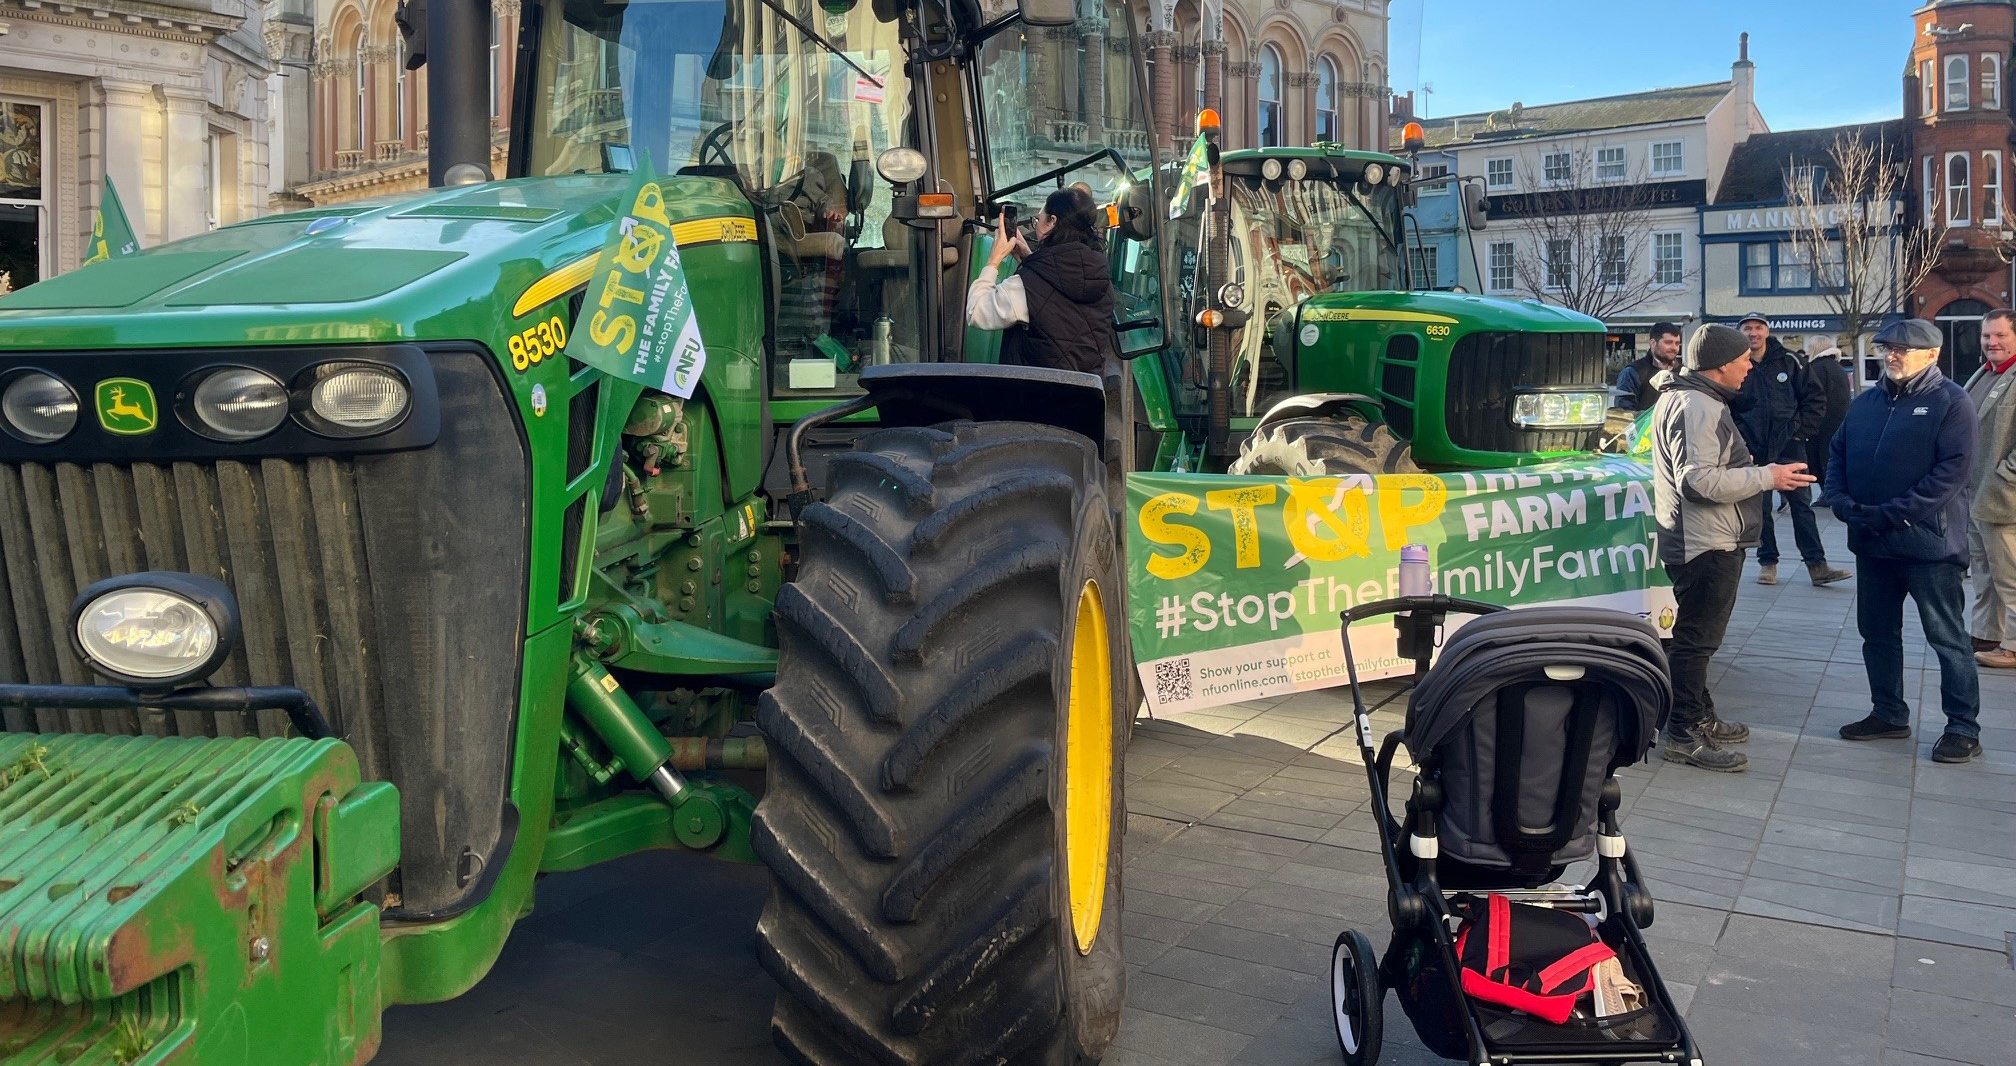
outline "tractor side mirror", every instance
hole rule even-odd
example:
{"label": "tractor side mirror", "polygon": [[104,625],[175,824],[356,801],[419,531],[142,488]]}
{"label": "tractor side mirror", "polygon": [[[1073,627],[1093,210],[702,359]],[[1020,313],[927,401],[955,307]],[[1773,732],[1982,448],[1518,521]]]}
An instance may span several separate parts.
{"label": "tractor side mirror", "polygon": [[1022,22],[1026,25],[1036,27],[1064,27],[1074,25],[1078,18],[1076,0],[1017,0]]}
{"label": "tractor side mirror", "polygon": [[1484,230],[1488,225],[1487,199],[1485,189],[1481,185],[1471,182],[1465,182],[1460,187],[1462,195],[1462,205],[1466,223],[1469,229],[1475,231]]}

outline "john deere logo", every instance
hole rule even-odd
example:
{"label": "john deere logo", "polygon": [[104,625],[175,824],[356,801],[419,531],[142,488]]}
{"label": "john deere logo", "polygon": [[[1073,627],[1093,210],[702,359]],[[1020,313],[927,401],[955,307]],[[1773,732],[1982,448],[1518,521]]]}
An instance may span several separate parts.
{"label": "john deere logo", "polygon": [[1659,624],[1661,628],[1667,629],[1671,629],[1676,619],[1676,615],[1675,610],[1671,607],[1667,607],[1662,610],[1659,617]]}
{"label": "john deere logo", "polygon": [[99,381],[95,391],[97,415],[101,425],[108,432],[121,435],[142,435],[153,432],[159,423],[156,399],[150,384],[126,377]]}

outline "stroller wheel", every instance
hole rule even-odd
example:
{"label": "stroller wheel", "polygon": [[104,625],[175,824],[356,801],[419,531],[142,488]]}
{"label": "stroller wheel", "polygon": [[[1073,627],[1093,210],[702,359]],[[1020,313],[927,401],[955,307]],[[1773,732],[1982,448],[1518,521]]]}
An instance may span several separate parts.
{"label": "stroller wheel", "polygon": [[1338,936],[1334,946],[1331,966],[1333,1019],[1341,1051],[1348,1066],[1371,1066],[1379,1058],[1383,1037],[1383,991],[1369,940],[1357,930],[1347,930]]}

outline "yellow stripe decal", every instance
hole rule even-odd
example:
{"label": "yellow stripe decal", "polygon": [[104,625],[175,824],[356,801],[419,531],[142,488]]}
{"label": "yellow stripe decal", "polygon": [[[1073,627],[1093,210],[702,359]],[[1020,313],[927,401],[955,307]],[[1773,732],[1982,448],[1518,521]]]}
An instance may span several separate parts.
{"label": "yellow stripe decal", "polygon": [[[520,317],[587,283],[592,278],[599,252],[559,267],[529,286],[513,306],[513,317]],[[674,224],[671,232],[675,243],[682,248],[721,242],[753,242],[756,238],[755,220],[745,217],[721,216],[686,221]]]}
{"label": "yellow stripe decal", "polygon": [[1420,312],[1326,308],[1315,308],[1304,312],[1301,319],[1306,322],[1376,321],[1449,324],[1455,324],[1458,320],[1451,316]]}

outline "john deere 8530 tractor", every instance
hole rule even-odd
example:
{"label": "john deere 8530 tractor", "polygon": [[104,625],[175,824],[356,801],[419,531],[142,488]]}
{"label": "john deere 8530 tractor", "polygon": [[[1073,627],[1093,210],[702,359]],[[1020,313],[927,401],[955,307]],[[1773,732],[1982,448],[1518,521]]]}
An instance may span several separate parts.
{"label": "john deere 8530 tractor", "polygon": [[[1121,184],[1152,158],[1140,57],[1112,46],[1093,51],[1103,114],[1079,115],[1078,46],[1045,28],[1089,19],[1129,42],[1126,3],[1046,0],[538,0],[525,5],[509,176],[489,181],[481,2],[436,0],[425,14],[435,189],[420,195],[254,220],[40,283],[0,303],[0,1063],[339,1066],[373,1056],[383,1006],[455,997],[480,979],[533,901],[536,880],[651,847],[767,863],[776,884],[758,929],[762,961],[780,985],[772,1030],[794,1062],[1089,1064],[1113,1036],[1122,1003],[1120,742],[1129,720],[1117,477],[1131,465],[1124,364],[1100,376],[973,363],[961,309],[982,220],[997,202],[1082,180],[1122,199],[1152,245],[1155,189]],[[597,329],[596,256],[648,165],[691,286],[708,358],[696,392],[682,399],[567,359],[570,326]],[[732,778],[761,769],[760,803]]]}
{"label": "john deere 8530 tractor", "polygon": [[[1594,449],[1608,407],[1603,324],[1593,317],[1534,302],[1426,290],[1428,279],[1410,279],[1406,217],[1413,184],[1411,163],[1393,155],[1321,146],[1214,152],[1208,188],[1199,188],[1171,227],[1167,249],[1177,256],[1178,298],[1195,343],[1166,347],[1133,367],[1142,392],[1140,454],[1160,466],[1242,473],[1308,475],[1514,466]],[[1143,309],[1159,306],[1161,274],[1144,261],[1164,246],[1115,243],[1119,284]],[[1127,344],[1139,351],[1155,343],[1151,334],[1134,334]],[[1472,207],[1470,224],[1482,227],[1482,209]]]}

